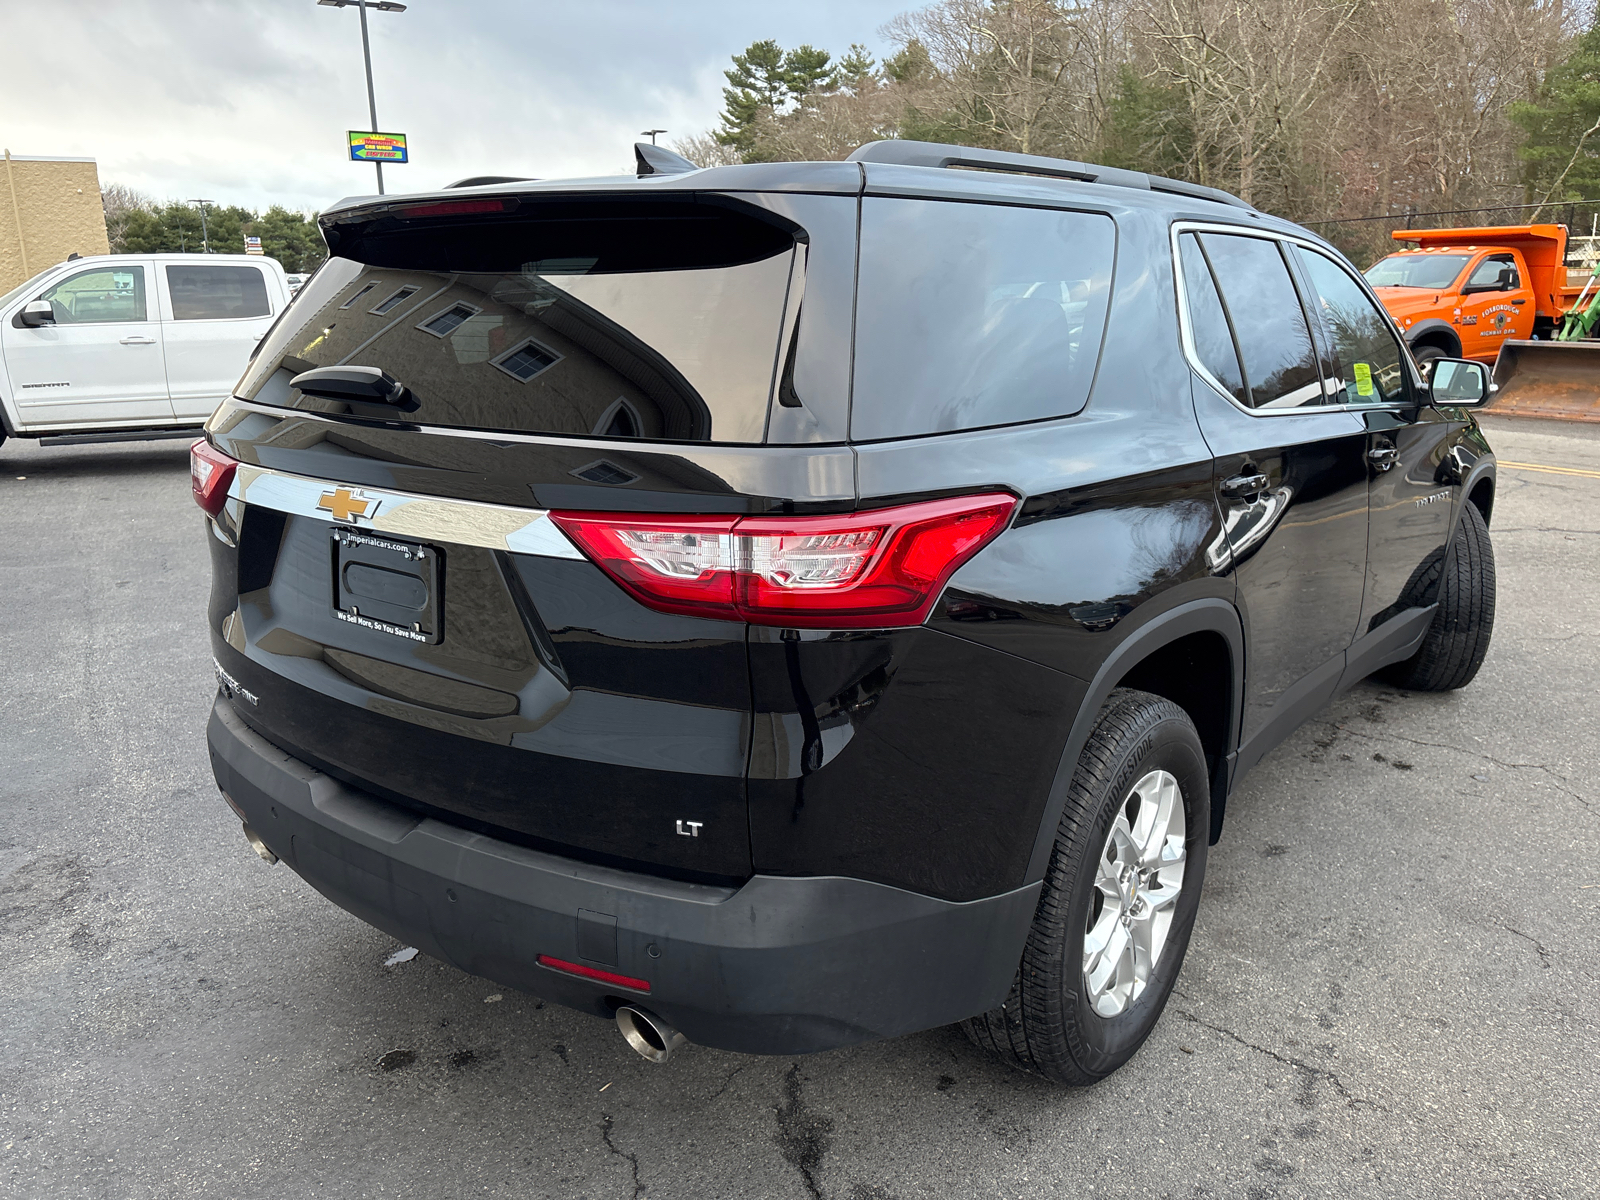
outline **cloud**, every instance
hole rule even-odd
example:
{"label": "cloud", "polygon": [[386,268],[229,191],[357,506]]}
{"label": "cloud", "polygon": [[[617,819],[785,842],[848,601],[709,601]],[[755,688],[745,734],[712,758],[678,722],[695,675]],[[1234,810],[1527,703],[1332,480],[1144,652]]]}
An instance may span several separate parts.
{"label": "cloud", "polygon": [[[373,191],[372,169],[346,160],[345,132],[369,124],[357,12],[299,0],[259,0],[249,5],[213,0],[52,0],[44,5],[7,4],[0,12],[0,41],[8,46],[8,69],[0,75],[1,136],[14,154],[93,156],[103,181],[122,182],[161,199],[200,196],[259,209],[275,203],[298,209],[318,209],[342,195]],[[773,37],[788,47],[806,41],[840,54],[854,40],[884,50],[876,31],[906,4],[881,0],[807,0],[806,4],[727,0],[539,2],[528,0],[409,0],[405,14],[368,12],[380,125],[408,135],[413,162],[385,170],[390,191],[425,190],[471,174],[496,173],[556,177],[612,174],[632,169],[631,144],[646,127],[668,128],[664,141],[702,131],[716,122],[728,58],[758,38]]]}

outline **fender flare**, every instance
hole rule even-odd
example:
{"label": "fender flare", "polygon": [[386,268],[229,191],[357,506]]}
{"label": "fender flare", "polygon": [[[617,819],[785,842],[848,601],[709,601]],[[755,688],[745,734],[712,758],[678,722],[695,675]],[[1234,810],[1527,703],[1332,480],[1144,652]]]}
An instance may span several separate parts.
{"label": "fender flare", "polygon": [[1030,884],[1043,878],[1076,765],[1100,711],[1119,680],[1145,656],[1183,637],[1204,632],[1220,634],[1228,645],[1232,671],[1232,703],[1224,755],[1218,760],[1212,780],[1210,841],[1214,844],[1219,834],[1240,734],[1244,687],[1245,641],[1242,622],[1234,603],[1216,596],[1191,600],[1155,616],[1124,638],[1100,665],[1080,705],[1065,744],[1048,796],[1024,882]]}
{"label": "fender flare", "polygon": [[1476,461],[1460,485],[1460,503],[1453,515],[1450,532],[1451,545],[1461,517],[1461,507],[1471,503],[1470,496],[1477,485],[1486,478],[1490,483],[1492,492],[1497,492],[1497,480],[1496,459],[1491,455],[1485,455]]}
{"label": "fender flare", "polygon": [[1464,350],[1458,330],[1448,322],[1438,318],[1429,318],[1414,325],[1403,332],[1408,347],[1413,346],[1419,338],[1431,333],[1442,332],[1449,342],[1453,342],[1456,348],[1455,356],[1460,356]]}

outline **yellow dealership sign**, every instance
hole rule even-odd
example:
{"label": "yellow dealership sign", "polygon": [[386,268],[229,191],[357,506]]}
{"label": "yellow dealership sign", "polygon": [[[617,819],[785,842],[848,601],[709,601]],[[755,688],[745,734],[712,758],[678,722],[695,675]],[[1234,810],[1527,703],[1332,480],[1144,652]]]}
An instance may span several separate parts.
{"label": "yellow dealership sign", "polygon": [[348,131],[350,159],[354,161],[400,163],[408,163],[406,135],[398,133],[376,133],[361,131]]}

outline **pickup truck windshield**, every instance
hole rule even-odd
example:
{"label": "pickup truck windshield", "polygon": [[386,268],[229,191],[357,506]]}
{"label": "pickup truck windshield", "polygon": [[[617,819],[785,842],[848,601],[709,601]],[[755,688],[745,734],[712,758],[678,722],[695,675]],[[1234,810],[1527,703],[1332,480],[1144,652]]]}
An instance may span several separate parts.
{"label": "pickup truck windshield", "polygon": [[1408,287],[1435,290],[1441,290],[1451,285],[1471,256],[1446,254],[1396,254],[1382,259],[1367,270],[1365,276],[1372,287]]}

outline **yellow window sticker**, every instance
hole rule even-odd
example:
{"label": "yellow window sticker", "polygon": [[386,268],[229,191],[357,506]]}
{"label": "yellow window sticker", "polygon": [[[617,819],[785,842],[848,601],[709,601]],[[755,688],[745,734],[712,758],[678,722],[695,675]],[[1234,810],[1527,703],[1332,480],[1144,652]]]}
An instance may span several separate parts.
{"label": "yellow window sticker", "polygon": [[1353,366],[1353,371],[1356,381],[1357,391],[1360,396],[1366,397],[1374,394],[1374,388],[1372,380],[1372,372],[1370,364],[1363,362],[1356,362]]}

